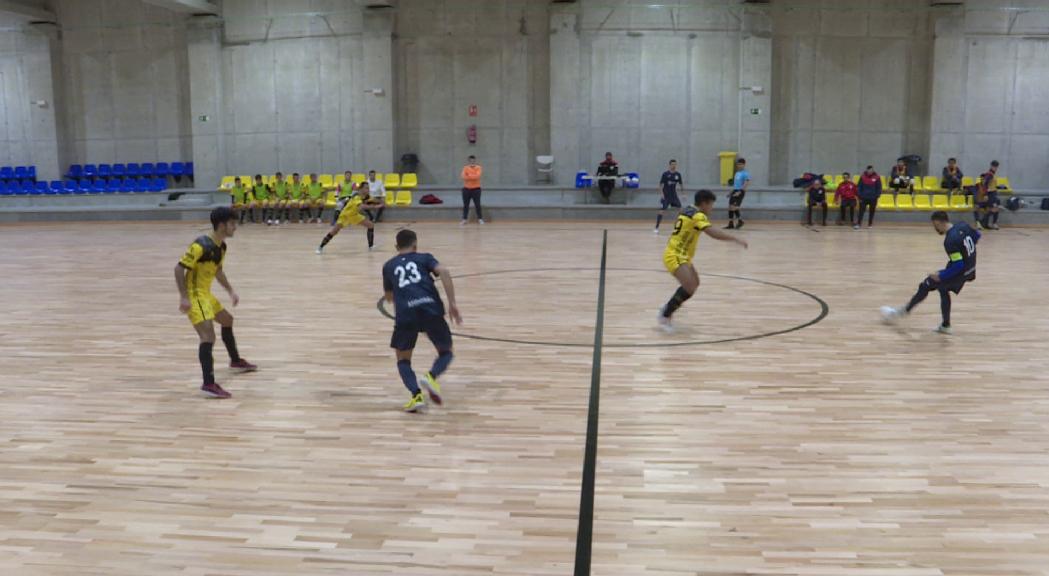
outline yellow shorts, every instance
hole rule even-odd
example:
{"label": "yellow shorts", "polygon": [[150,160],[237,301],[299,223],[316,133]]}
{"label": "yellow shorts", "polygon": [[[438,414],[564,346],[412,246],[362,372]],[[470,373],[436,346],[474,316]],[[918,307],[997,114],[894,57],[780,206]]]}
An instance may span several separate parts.
{"label": "yellow shorts", "polygon": [[358,224],[365,220],[365,216],[354,210],[344,210],[340,215],[337,222],[339,226],[345,227]]}
{"label": "yellow shorts", "polygon": [[666,252],[663,257],[663,262],[666,269],[673,275],[680,266],[692,263],[687,259],[678,254],[670,252]]}
{"label": "yellow shorts", "polygon": [[213,320],[217,314],[221,312],[223,308],[219,301],[215,297],[209,293],[198,297],[190,296],[190,308],[187,315],[192,325],[194,326],[206,321]]}

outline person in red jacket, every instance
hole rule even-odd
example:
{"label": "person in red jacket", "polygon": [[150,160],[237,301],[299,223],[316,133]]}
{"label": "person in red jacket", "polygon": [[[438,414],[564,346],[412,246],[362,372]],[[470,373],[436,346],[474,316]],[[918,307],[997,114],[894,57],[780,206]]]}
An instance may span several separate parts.
{"label": "person in red jacket", "polygon": [[855,221],[855,211],[858,200],[858,186],[853,182],[850,173],[846,172],[842,174],[843,181],[840,183],[835,192],[835,199],[840,207],[840,215],[838,221],[838,225],[843,225],[846,220],[845,218],[847,209],[849,215],[848,222],[858,229],[858,226]]}

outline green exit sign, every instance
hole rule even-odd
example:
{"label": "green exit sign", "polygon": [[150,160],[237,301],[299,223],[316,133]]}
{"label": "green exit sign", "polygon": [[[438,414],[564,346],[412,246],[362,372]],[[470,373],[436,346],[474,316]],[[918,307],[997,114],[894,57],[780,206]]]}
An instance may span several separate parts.
{"label": "green exit sign", "polygon": [[756,116],[761,114],[761,109],[759,108],[751,108],[750,110],[750,114]]}

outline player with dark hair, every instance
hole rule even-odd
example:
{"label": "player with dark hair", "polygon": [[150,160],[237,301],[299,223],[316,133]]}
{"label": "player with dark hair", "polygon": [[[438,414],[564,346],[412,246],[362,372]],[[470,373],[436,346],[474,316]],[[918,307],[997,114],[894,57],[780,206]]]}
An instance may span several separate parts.
{"label": "player with dark hair", "polygon": [[942,270],[932,273],[920,284],[916,293],[904,308],[882,307],[881,312],[886,323],[893,323],[907,315],[933,291],[938,291],[940,295],[942,320],[936,331],[943,334],[951,334],[950,314],[951,310],[951,292],[959,294],[965,283],[975,280],[976,258],[976,245],[982,235],[964,222],[952,224],[947,213],[943,211],[936,211],[931,216],[932,225],[940,235],[945,235],[944,247],[949,259],[947,266]]}
{"label": "player with dark hair", "polygon": [[998,195],[997,171],[1000,163],[995,159],[990,165],[988,171],[982,174],[977,184],[976,205],[977,210],[975,214],[977,227],[981,229],[987,228],[993,230],[999,230],[998,221],[1001,202]]}
{"label": "player with dark hair", "polygon": [[708,217],[716,201],[716,196],[710,190],[702,189],[695,193],[694,205],[684,208],[679,214],[663,256],[663,261],[666,268],[677,280],[680,286],[668,302],[662,307],[658,318],[660,326],[667,332],[673,331],[671,320],[673,314],[682,304],[693,296],[700,284],[698,273],[692,262],[701,232],[705,232],[717,240],[736,242],[746,249],[748,244],[737,237],[712,227]]}
{"label": "player with dark hair", "polygon": [[230,398],[231,394],[216,383],[214,375],[214,361],[212,351],[215,340],[213,321],[217,321],[221,326],[221,335],[231,360],[230,367],[245,372],[257,371],[257,366],[250,363],[239,355],[233,332],[233,316],[225,310],[211,292],[212,279],[217,279],[230,295],[234,308],[239,302],[239,298],[222,269],[226,248],[225,239],[233,237],[237,226],[237,214],[228,207],[214,208],[210,216],[214,232],[199,237],[191,244],[174,269],[176,283],[180,296],[179,310],[187,315],[200,339],[198,354],[203,373],[203,384],[201,389],[206,395],[217,398]]}
{"label": "player with dark hair", "polygon": [[[265,184],[261,174],[255,174],[254,182],[252,193],[255,200],[255,205],[262,210],[262,217],[260,221],[265,220],[268,226],[273,224],[272,211],[274,204],[272,197],[272,191],[269,185]],[[252,217],[252,221],[255,221],[253,209]]]}
{"label": "player with dark hair", "polygon": [[438,379],[449,366],[453,358],[452,334],[444,317],[446,310],[433,280],[434,275],[441,279],[448,302],[447,314],[457,324],[463,324],[456,302],[454,287],[449,270],[438,262],[430,253],[417,253],[417,234],[407,229],[398,232],[396,239],[398,254],[383,266],[384,300],[395,305],[395,325],[390,346],[396,350],[397,366],[401,379],[412,396],[404,406],[404,411],[415,412],[425,409],[426,403],[418,384],[418,379],[411,366],[412,355],[420,332],[425,333],[439,353],[429,372],[424,375],[422,383],[432,401],[438,405],[443,403]]}
{"label": "player with dark hair", "polygon": [[736,162],[736,170],[733,177],[733,189],[729,198],[729,209],[728,211],[729,223],[725,228],[730,229],[736,228],[741,229],[744,224],[741,215],[740,209],[751,180],[750,172],[746,170],[746,160],[743,158],[738,158]]}
{"label": "player with dark hair", "polygon": [[318,255],[322,254],[325,247],[339,232],[342,228],[352,225],[359,225],[365,227],[369,250],[374,249],[374,225],[364,213],[363,207],[370,199],[367,182],[359,184],[358,192],[347,200],[336,221],[328,233],[323,239],[316,251]]}
{"label": "player with dark hair", "polygon": [[683,177],[677,170],[677,161],[672,159],[669,162],[668,170],[663,173],[661,177],[660,183],[662,190],[661,207],[658,213],[655,227],[653,233],[658,235],[660,225],[668,206],[678,209],[682,208],[679,196],[679,191],[683,184]]}

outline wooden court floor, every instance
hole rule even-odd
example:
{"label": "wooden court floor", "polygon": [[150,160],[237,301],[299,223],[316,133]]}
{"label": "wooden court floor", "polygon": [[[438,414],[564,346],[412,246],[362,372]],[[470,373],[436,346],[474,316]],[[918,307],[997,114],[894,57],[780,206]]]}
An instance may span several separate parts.
{"label": "wooden court floor", "polygon": [[[448,406],[415,416],[398,411],[406,397],[388,347],[391,324],[378,310],[381,265],[393,252],[394,224],[380,225],[378,251],[367,253],[361,230],[344,231],[320,258],[312,252],[325,230],[321,226],[245,227],[230,242],[226,270],[243,301],[234,311],[241,353],[262,368],[251,375],[217,374],[235,398],[218,402],[200,397],[195,335],[180,313],[171,271],[182,251],[205,227],[195,223],[109,223],[0,226],[0,360],[0,575],[272,575],[311,574],[564,575],[572,572],[589,389],[602,227],[610,230],[594,531],[594,575],[1028,576],[1049,574],[1049,380],[1046,373],[1048,230],[1033,228],[987,233],[979,247],[979,277],[955,300],[953,337],[931,334],[940,313],[935,296],[897,330],[878,323],[878,306],[904,303],[926,272],[943,266],[942,239],[926,226],[807,230],[797,225],[752,223],[743,231],[751,250],[702,239],[697,260],[703,276],[700,292],[678,314],[679,333],[667,336],[655,330],[655,313],[676,287],[659,262],[665,237],[653,237],[648,223],[493,223],[484,228],[429,223],[416,226],[422,245],[453,270],[464,317],[456,360],[444,381]],[[425,371],[434,355],[425,343],[416,354],[415,369]],[[226,366],[225,350],[218,344],[217,366]]]}

